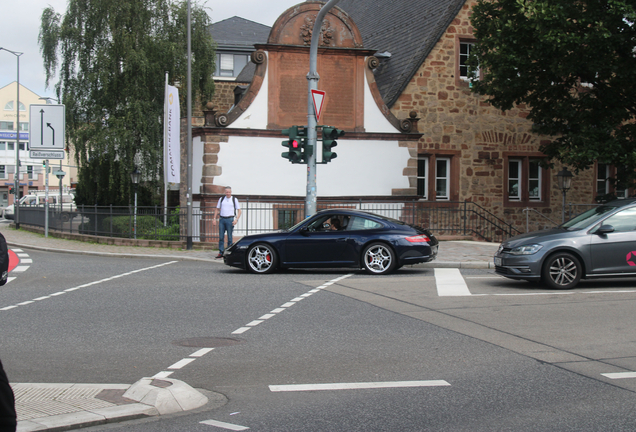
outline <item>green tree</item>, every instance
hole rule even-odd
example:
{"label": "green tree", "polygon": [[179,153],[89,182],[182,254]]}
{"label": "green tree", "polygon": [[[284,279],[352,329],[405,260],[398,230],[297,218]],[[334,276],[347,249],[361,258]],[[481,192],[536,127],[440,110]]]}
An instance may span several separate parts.
{"label": "green tree", "polygon": [[[111,0],[105,1],[69,0],[66,13],[63,17],[48,6],[42,14],[39,41],[46,73],[46,86],[57,73],[60,79],[55,86],[57,94],[66,106],[67,142],[74,148],[83,192],[77,196],[79,204],[116,204],[129,203],[133,188],[129,174],[137,165],[142,174],[142,180],[155,197],[160,197],[163,183],[162,131],[165,77],[166,71],[174,81],[187,82],[187,3],[167,0]],[[210,21],[206,11],[195,3],[191,8],[191,33],[193,100],[209,101],[214,91],[213,75],[215,62],[215,46],[208,29]]]}
{"label": "green tree", "polygon": [[489,97],[489,102],[497,108],[508,110],[515,104],[527,106],[530,110],[529,119],[533,121],[535,132],[551,136],[554,140],[541,146],[541,150],[551,159],[573,167],[577,171],[591,167],[595,161],[615,165],[621,169],[620,185],[624,186],[634,181],[636,165],[636,37],[636,4],[631,0],[478,0],[473,10],[471,21],[478,41],[471,52],[470,63],[474,72],[479,64],[479,77],[473,81],[473,91]]}

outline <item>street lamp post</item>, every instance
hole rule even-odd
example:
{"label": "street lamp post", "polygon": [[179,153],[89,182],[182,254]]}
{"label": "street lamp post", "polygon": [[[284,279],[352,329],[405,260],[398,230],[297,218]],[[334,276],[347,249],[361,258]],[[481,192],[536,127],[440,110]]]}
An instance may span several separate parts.
{"label": "street lamp post", "polygon": [[134,225],[133,229],[134,235],[134,239],[138,238],[137,237],[137,191],[141,173],[138,170],[136,165],[134,169],[131,173],[131,180],[134,185]]}
{"label": "street lamp post", "polygon": [[17,52],[0,47],[0,51],[4,50],[16,56],[17,62],[17,83],[16,118],[16,135],[15,158],[14,188],[14,213],[16,229],[19,229],[19,200],[20,196],[19,187],[19,169],[20,165],[19,160],[20,135],[19,119],[20,121],[19,108],[20,103],[19,96],[20,83],[19,80],[19,61],[20,57],[24,53]]}
{"label": "street lamp post", "polygon": [[567,192],[571,187],[571,185],[573,174],[564,167],[557,175],[558,185],[562,191],[563,195],[562,210],[562,223],[566,222],[565,221],[565,217],[566,197]]}

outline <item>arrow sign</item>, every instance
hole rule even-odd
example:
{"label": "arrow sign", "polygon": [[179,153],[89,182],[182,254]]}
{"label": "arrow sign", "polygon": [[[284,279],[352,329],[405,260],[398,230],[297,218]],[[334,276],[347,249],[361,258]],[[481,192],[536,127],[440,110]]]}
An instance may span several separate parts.
{"label": "arrow sign", "polygon": [[29,150],[64,150],[65,118],[65,105],[48,105],[30,104],[29,135]]}
{"label": "arrow sign", "polygon": [[312,97],[315,111],[316,121],[319,122],[322,109],[325,96],[326,96],[326,91],[314,90],[312,88],[311,93]]}

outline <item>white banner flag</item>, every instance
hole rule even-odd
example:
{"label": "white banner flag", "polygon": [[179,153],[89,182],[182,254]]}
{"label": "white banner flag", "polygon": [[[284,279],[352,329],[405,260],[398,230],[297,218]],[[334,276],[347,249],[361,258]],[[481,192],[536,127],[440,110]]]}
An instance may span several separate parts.
{"label": "white banner flag", "polygon": [[180,115],[178,91],[177,88],[166,84],[165,101],[164,126],[164,155],[165,177],[166,183],[180,183]]}

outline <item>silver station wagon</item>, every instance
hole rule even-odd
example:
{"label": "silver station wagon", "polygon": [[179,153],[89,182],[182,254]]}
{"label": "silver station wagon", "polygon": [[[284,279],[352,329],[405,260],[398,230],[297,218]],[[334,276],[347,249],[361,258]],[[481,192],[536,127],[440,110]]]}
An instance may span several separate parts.
{"label": "silver station wagon", "polygon": [[502,243],[494,257],[496,273],[509,278],[541,282],[554,289],[569,289],[575,287],[581,278],[620,277],[636,277],[636,199],[624,199],[613,201],[590,210],[553,229],[537,231],[513,237]]}

